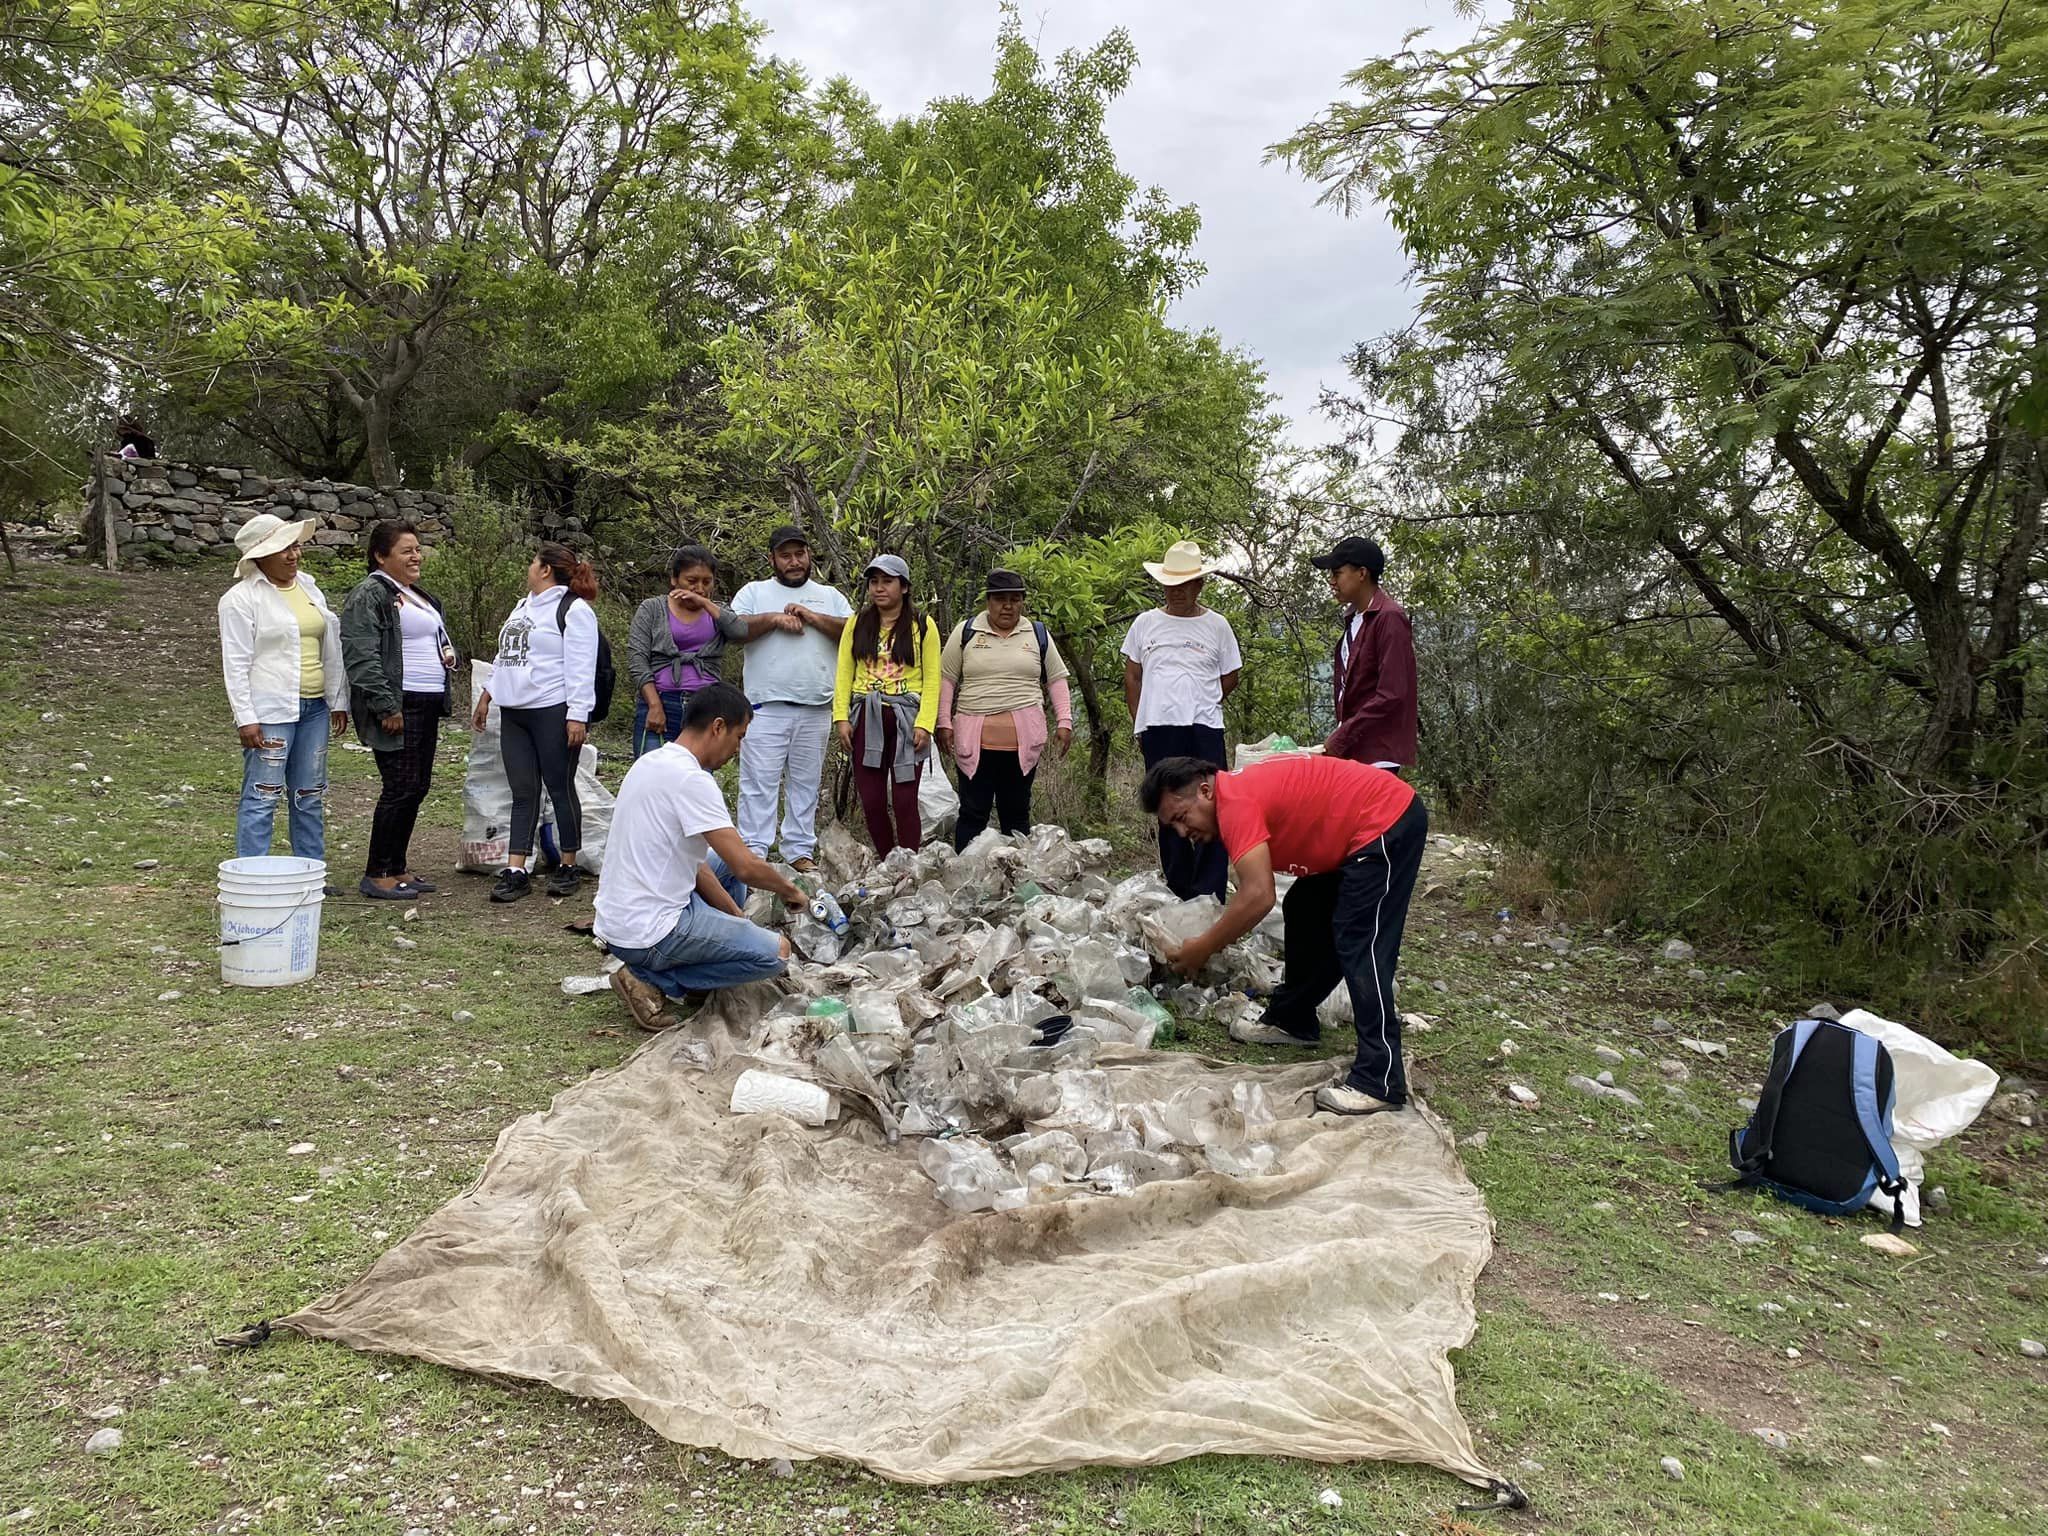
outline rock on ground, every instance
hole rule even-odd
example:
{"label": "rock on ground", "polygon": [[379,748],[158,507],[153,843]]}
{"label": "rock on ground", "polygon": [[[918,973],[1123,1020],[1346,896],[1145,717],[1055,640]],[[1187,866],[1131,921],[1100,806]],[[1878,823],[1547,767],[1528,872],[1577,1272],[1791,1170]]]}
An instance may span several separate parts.
{"label": "rock on ground", "polygon": [[1685,1468],[1683,1462],[1678,1458],[1671,1456],[1666,1456],[1660,1460],[1660,1466],[1664,1473],[1674,1481],[1683,1481],[1685,1477]]}

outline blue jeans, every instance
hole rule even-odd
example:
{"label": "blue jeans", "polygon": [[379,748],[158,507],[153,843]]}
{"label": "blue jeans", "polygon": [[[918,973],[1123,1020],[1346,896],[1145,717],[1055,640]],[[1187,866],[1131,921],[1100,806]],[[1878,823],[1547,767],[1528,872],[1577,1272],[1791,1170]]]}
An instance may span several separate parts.
{"label": "blue jeans", "polygon": [[286,723],[261,723],[263,746],[244,750],[245,772],[237,819],[237,857],[262,857],[270,852],[277,802],[289,795],[289,837],[292,853],[301,858],[324,859],[324,796],[330,726],[328,705],[323,697],[303,699],[297,720]]}
{"label": "blue jeans", "polygon": [[[668,937],[645,949],[609,944],[610,952],[636,976],[671,997],[721,989],[783,974],[786,966],[777,936],[742,917],[721,912],[694,895]],[[705,863],[737,905],[744,907],[749,890],[715,853]]]}
{"label": "blue jeans", "polygon": [[665,719],[665,729],[658,735],[647,730],[648,705],[643,693],[637,698],[633,729],[634,755],[636,759],[666,743],[675,741],[681,728],[683,713],[690,695],[686,693],[657,689]]}

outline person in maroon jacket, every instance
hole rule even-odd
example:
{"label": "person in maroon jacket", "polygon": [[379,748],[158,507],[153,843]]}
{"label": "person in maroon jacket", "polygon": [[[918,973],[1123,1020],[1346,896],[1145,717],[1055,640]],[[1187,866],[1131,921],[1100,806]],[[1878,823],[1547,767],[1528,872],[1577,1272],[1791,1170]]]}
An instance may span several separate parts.
{"label": "person in maroon jacket", "polygon": [[1378,585],[1386,559],[1378,543],[1364,537],[1341,538],[1328,554],[1313,558],[1312,565],[1328,574],[1332,592],[1343,605],[1343,628],[1332,659],[1337,725],[1325,743],[1326,753],[1389,770],[1415,765],[1417,745],[1417,679],[1411,620],[1403,608]]}

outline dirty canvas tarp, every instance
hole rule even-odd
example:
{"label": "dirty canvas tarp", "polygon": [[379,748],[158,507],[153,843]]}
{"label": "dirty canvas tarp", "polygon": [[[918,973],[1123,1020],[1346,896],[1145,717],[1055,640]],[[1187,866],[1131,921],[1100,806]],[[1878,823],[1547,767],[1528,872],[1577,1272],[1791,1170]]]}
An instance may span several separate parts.
{"label": "dirty canvas tarp", "polygon": [[1246,1069],[1184,1055],[1115,1050],[1102,1059],[1120,1101],[1161,1099],[1194,1082],[1261,1082],[1275,1111],[1276,1172],[1242,1179],[1206,1171],[1108,1196],[961,1215],[940,1204],[908,1138],[894,1147],[865,1119],[814,1132],[778,1116],[728,1113],[732,1082],[750,1061],[723,1041],[709,1070],[696,1065],[718,1019],[659,1037],[615,1071],[593,1076],[506,1130],[479,1181],[347,1288],[282,1321],[300,1333],[621,1402],[666,1438],[751,1458],[841,1457],[903,1482],[945,1483],[1096,1464],[1149,1465],[1207,1452],[1418,1461],[1486,1485],[1489,1480],[1456,1407],[1448,1352],[1474,1330],[1473,1285],[1490,1252],[1490,1220],[1441,1126],[1424,1112],[1350,1120],[1307,1112],[1330,1064]]}

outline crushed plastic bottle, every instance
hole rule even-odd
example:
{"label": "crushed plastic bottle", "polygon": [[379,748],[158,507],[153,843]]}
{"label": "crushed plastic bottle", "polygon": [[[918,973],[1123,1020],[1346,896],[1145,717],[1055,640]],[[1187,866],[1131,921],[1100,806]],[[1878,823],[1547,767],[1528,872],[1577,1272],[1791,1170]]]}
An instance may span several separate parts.
{"label": "crushed plastic bottle", "polygon": [[812,1001],[805,1010],[806,1017],[816,1022],[821,1035],[826,1036],[847,1032],[852,1026],[851,1013],[846,1003],[836,998],[825,997]]}
{"label": "crushed plastic bottle", "polygon": [[847,933],[850,925],[847,916],[832,893],[821,891],[811,899],[808,908],[810,916],[837,936],[843,938]]}

